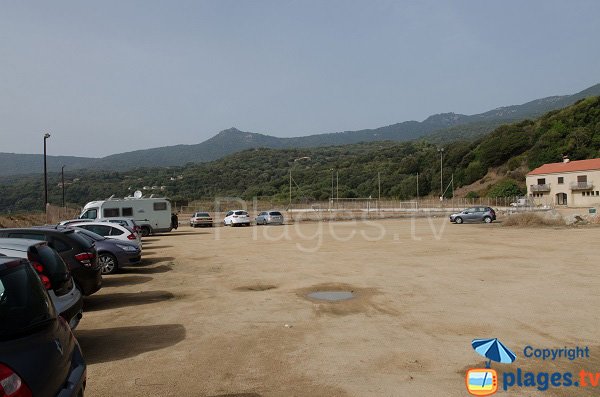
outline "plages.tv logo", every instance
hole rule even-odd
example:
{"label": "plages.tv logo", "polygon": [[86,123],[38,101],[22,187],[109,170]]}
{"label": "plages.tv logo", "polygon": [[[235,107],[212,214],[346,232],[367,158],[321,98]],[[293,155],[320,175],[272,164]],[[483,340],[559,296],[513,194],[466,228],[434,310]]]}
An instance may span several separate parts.
{"label": "plages.tv logo", "polygon": [[488,396],[497,392],[498,388],[498,379],[497,372],[491,368],[491,361],[503,363],[513,363],[516,359],[516,355],[504,345],[496,338],[491,339],[474,339],[471,344],[474,350],[479,354],[488,359],[485,368],[473,368],[468,370],[465,378],[467,390],[470,394],[477,396]]}

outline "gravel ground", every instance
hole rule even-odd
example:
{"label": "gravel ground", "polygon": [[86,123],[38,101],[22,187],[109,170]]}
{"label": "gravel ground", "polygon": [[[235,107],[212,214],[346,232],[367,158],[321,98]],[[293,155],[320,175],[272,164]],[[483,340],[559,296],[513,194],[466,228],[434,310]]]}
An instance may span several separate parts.
{"label": "gravel ground", "polygon": [[[85,300],[85,315],[76,333],[89,365],[87,396],[466,396],[464,374],[467,368],[484,366],[484,361],[470,346],[471,339],[498,337],[519,356],[513,365],[492,364],[498,370],[560,371],[584,368],[600,372],[597,308],[600,304],[597,258],[600,228],[508,228],[495,224],[452,225],[444,218],[349,222],[305,223],[283,226],[193,229],[183,226],[176,232],[144,239],[144,264],[105,278],[102,290]],[[523,347],[528,345],[540,347],[589,346],[592,357],[588,360],[547,362],[523,358]],[[329,303],[307,298],[306,294],[316,291],[352,291],[354,299]],[[562,387],[539,393],[531,388],[513,388],[510,395],[574,395]]]}

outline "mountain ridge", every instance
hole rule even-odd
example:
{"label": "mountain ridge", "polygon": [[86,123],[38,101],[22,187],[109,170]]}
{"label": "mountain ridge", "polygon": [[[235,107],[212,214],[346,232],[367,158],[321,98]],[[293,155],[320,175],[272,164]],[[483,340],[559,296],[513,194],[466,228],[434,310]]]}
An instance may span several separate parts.
{"label": "mountain ridge", "polygon": [[[409,120],[372,129],[316,134],[297,137],[278,137],[259,133],[243,131],[233,127],[221,131],[212,137],[198,144],[184,144],[137,150],[114,154],[100,158],[91,158],[72,156],[47,156],[48,170],[57,172],[64,164],[68,170],[95,169],[122,171],[140,167],[179,166],[189,163],[199,163],[211,161],[242,150],[261,147],[277,149],[288,148],[304,148],[326,146],[335,146],[374,141],[408,141],[418,139],[425,139],[435,143],[445,143],[457,140],[470,140],[482,135],[505,123],[538,117],[549,111],[566,107],[583,98],[594,95],[600,95],[600,83],[572,95],[554,96],[532,100],[523,104],[501,107],[482,113],[471,115],[449,112],[431,115],[422,121]],[[43,155],[39,154],[0,153],[0,176],[39,173],[43,171]]]}

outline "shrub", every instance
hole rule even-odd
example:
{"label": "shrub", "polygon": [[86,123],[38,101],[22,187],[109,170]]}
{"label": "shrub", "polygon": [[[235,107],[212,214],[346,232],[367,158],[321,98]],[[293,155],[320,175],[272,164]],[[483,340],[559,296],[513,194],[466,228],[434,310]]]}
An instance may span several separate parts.
{"label": "shrub", "polygon": [[566,224],[563,218],[551,218],[543,216],[537,213],[531,212],[524,212],[510,215],[503,220],[502,226],[517,226],[521,227],[544,226],[565,226]]}
{"label": "shrub", "polygon": [[518,182],[512,179],[505,179],[492,186],[487,195],[494,198],[499,197],[508,197],[521,196],[525,194],[524,190],[518,183]]}

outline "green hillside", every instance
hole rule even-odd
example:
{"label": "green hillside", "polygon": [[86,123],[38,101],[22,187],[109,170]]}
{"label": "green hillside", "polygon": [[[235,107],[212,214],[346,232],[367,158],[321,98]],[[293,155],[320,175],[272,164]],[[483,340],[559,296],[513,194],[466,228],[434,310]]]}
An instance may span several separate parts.
{"label": "green hillside", "polygon": [[[289,176],[290,170],[294,181],[293,197],[295,201],[306,199],[325,200],[330,197],[332,172],[339,174],[339,197],[376,197],[378,193],[377,173],[381,175],[382,196],[406,199],[416,196],[416,174],[419,173],[420,195],[437,194],[440,189],[440,170],[438,146],[424,141],[412,142],[398,142],[384,141],[330,147],[287,149],[249,149],[209,163],[191,164],[181,167],[139,169],[127,172],[71,172],[67,174],[67,202],[81,205],[90,200],[104,198],[112,195],[125,196],[144,186],[166,186],[161,193],[178,201],[221,196],[234,196],[249,199],[255,196],[266,196],[286,202],[289,194]],[[449,182],[450,174],[454,175],[455,186],[467,185],[480,179],[492,168],[508,179],[523,185],[525,172],[546,162],[559,162],[565,154],[573,160],[600,157],[600,97],[591,97],[564,109],[550,112],[534,121],[528,120],[501,126],[475,142],[456,142],[444,145],[444,185]],[[0,211],[42,209],[43,184],[39,175],[1,180]],[[59,174],[50,174],[50,202],[60,204]],[[496,194],[503,189],[491,189]]]}
{"label": "green hillside", "polygon": [[[430,116],[421,122],[407,121],[377,128],[354,131],[346,131],[288,138],[283,138],[250,132],[245,132],[232,128],[222,131],[211,138],[198,144],[160,147],[115,154],[101,158],[89,158],[61,156],[48,156],[48,170],[58,172],[63,164],[71,170],[104,170],[125,171],[139,167],[155,167],[182,166],[188,162],[199,163],[217,160],[223,157],[246,149],[259,148],[283,149],[288,148],[313,148],[338,145],[347,145],[365,142],[392,141],[403,142],[422,138],[436,144],[447,144],[459,140],[472,140],[491,132],[500,125],[539,117],[549,111],[566,107],[583,98],[600,94],[600,84],[597,84],[573,95],[555,96],[538,99],[519,105],[501,107],[480,114],[468,115],[452,113],[443,113]],[[43,155],[25,155],[0,152],[0,176],[18,175],[43,172]]]}

